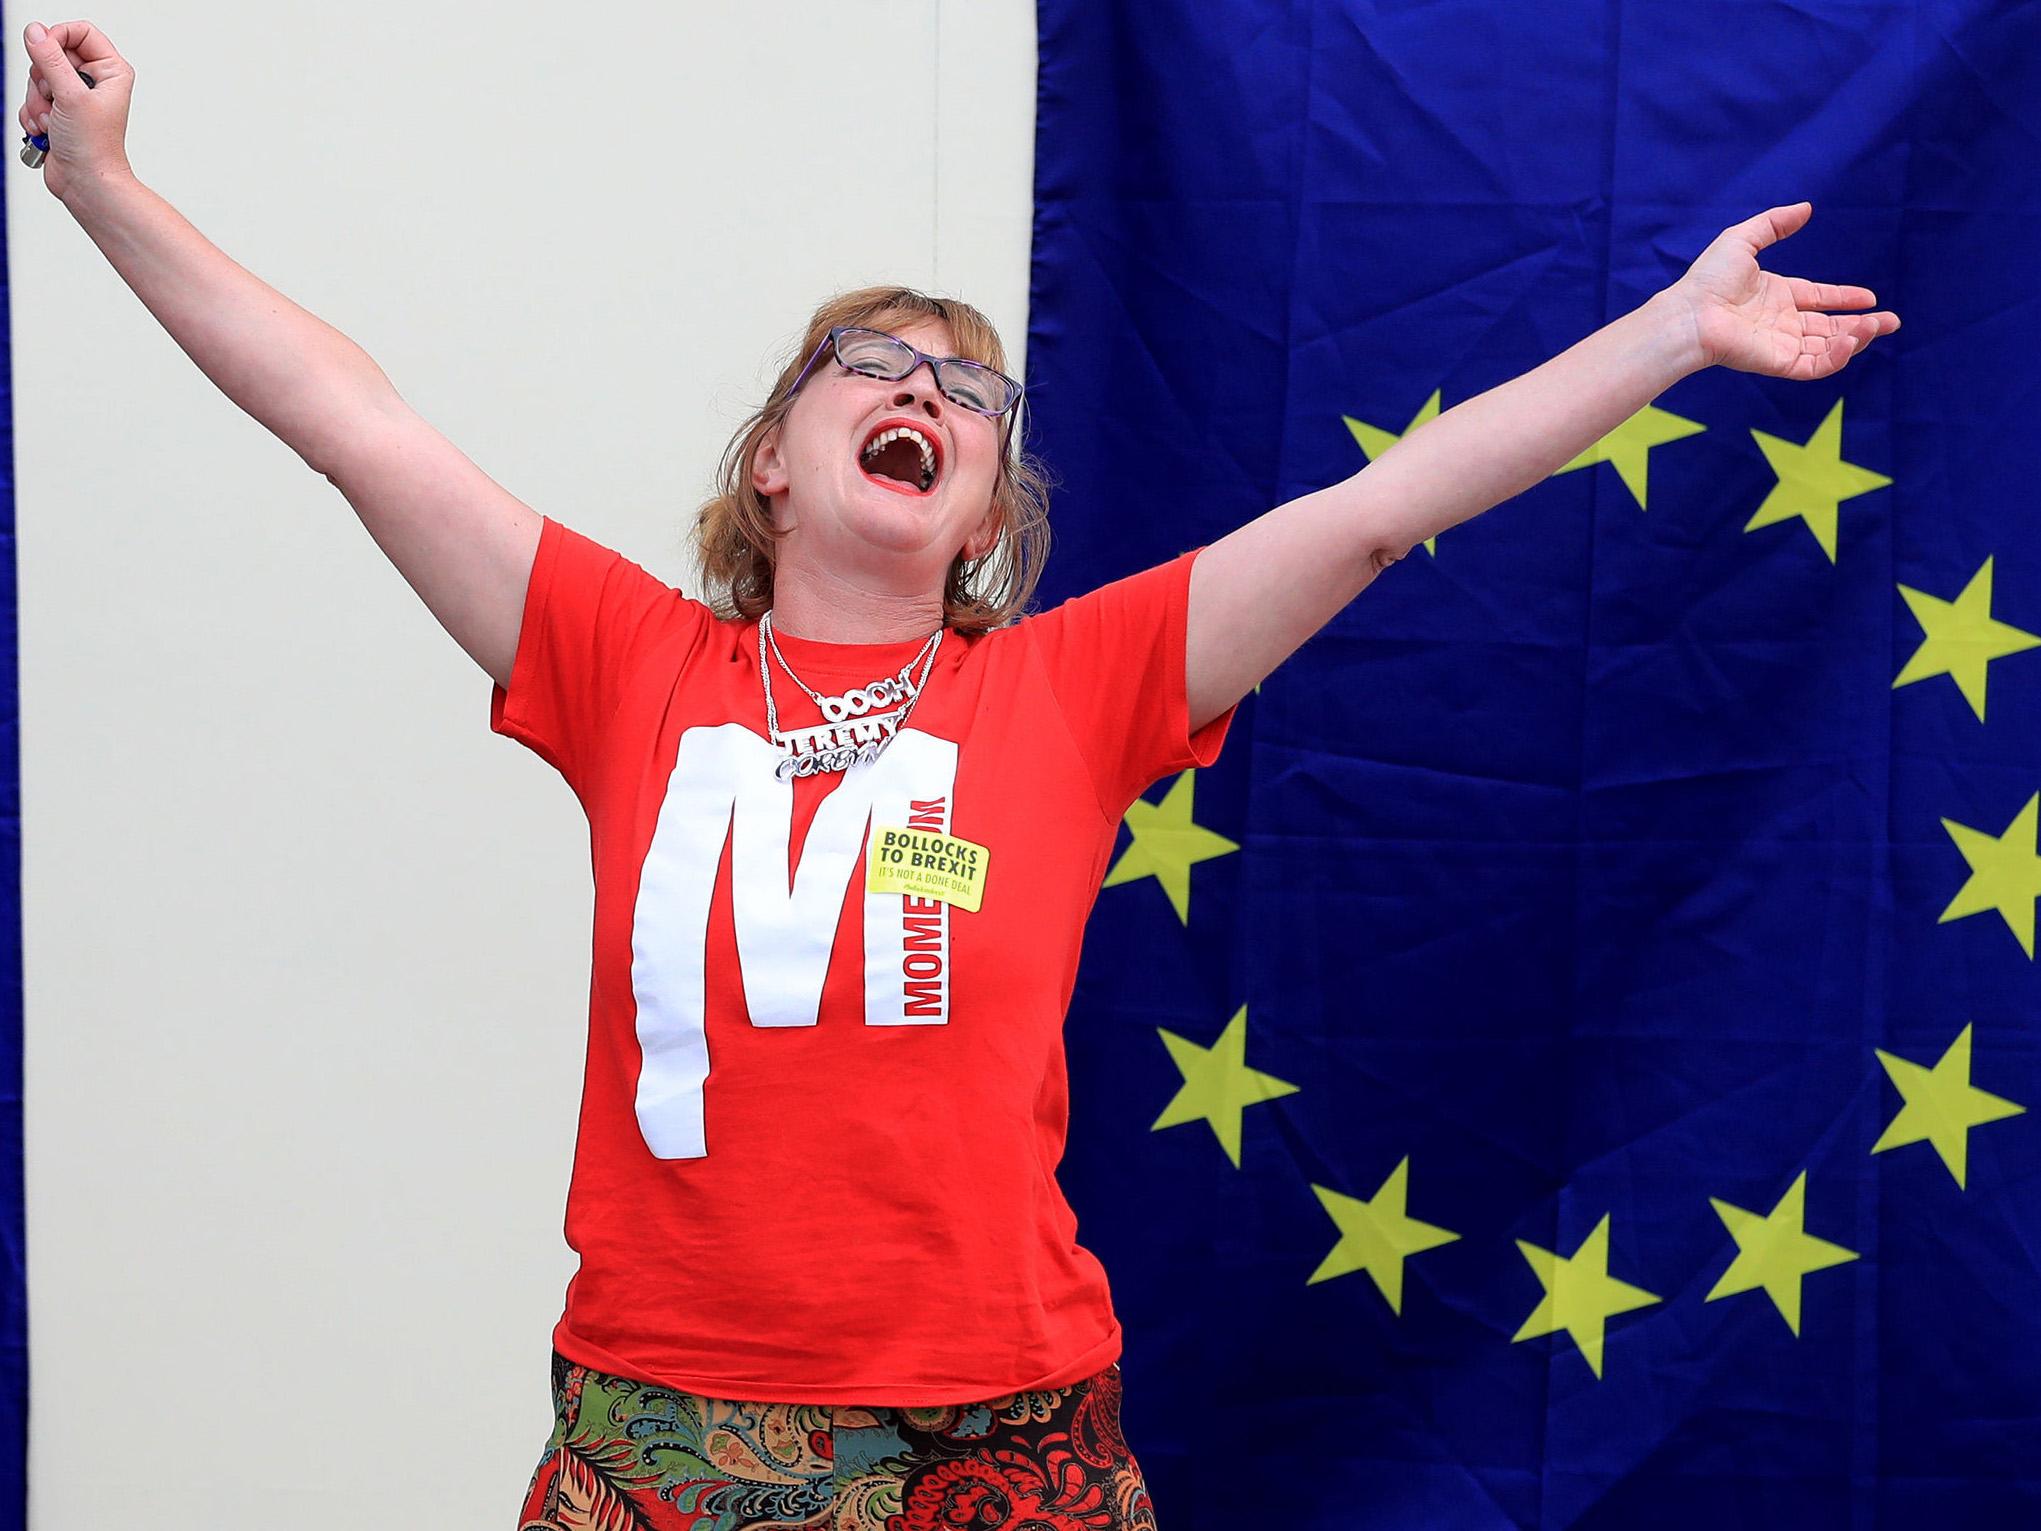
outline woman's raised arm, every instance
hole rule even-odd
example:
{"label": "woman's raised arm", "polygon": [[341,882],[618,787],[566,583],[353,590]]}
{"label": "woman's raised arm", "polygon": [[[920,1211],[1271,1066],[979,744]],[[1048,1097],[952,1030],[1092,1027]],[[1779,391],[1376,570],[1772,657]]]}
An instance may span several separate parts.
{"label": "woman's raised arm", "polygon": [[1722,231],[1678,282],[1535,369],[1457,405],[1404,436],[1354,477],[1269,510],[1198,554],[1189,593],[1186,675],[1193,730],[1236,702],[1411,548],[1540,482],[1625,421],[1680,378],[1712,365],[1802,381],[1832,377],[1876,338],[1900,328],[1895,312],[1831,314],[1825,310],[1873,308],[1870,290],[1775,275],[1759,268],[1758,252],[1802,228],[1813,210],[1806,202],[1773,208]]}
{"label": "woman's raised arm", "polygon": [[541,524],[541,517],[493,481],[406,406],[385,374],[360,346],[239,266],[132,173],[124,138],[135,73],[98,28],[78,20],[47,29],[32,22],[24,31],[32,69],[19,119],[26,132],[49,134],[44,181],[168,333],[223,393],[342,490],[374,539],[447,630],[493,679],[507,686]]}

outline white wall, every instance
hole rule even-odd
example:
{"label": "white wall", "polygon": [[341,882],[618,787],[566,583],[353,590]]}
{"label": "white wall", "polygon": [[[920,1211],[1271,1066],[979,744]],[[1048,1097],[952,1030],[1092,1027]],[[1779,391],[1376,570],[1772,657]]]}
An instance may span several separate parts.
{"label": "white wall", "polygon": [[[546,1358],[571,1261],[560,1227],[582,1075],[591,891],[584,820],[570,792],[537,757],[487,730],[489,684],[385,561],[340,495],[212,387],[10,148],[6,176],[17,442],[24,830],[32,1527],[509,1527],[551,1424]],[[1025,339],[1035,53],[1033,8],[1021,0],[720,0],[562,8],[368,0],[341,6],[104,0],[87,11],[138,70],[128,145],[136,172],[239,263],[364,345],[418,410],[521,499],[692,590],[682,539],[721,448],[822,296],[889,278],[970,299],[991,314],[1017,357]],[[9,113],[25,89],[21,28],[74,14],[15,10],[1,39]]]}

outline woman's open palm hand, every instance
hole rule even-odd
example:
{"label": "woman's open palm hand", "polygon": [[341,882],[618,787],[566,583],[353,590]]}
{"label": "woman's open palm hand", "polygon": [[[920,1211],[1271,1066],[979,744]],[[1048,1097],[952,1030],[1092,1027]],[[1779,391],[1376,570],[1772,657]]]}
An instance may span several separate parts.
{"label": "woman's open palm hand", "polygon": [[1832,376],[1880,335],[1896,331],[1901,323],[1895,312],[1833,313],[1827,311],[1871,308],[1877,300],[1868,288],[1815,282],[1763,271],[1757,253],[1802,228],[1812,214],[1811,203],[1802,202],[1765,211],[1720,233],[1669,291],[1688,302],[1704,360],[1733,369],[1797,380],[1812,380]]}

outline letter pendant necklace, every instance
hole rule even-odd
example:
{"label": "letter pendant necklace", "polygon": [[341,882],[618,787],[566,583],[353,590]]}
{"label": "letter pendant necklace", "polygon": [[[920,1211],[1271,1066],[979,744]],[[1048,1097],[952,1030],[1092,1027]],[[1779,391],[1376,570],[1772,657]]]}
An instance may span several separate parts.
{"label": "letter pendant necklace", "polygon": [[[946,629],[938,627],[918,654],[894,674],[834,696],[823,696],[803,682],[780,653],[768,610],[759,621],[759,660],[769,735],[781,754],[774,773],[779,780],[845,770],[857,763],[875,760],[905,723],[927,681]],[[780,730],[769,677],[768,644],[783,670],[813,699],[826,721],[822,726]],[[918,681],[912,673],[918,664],[923,668]]]}

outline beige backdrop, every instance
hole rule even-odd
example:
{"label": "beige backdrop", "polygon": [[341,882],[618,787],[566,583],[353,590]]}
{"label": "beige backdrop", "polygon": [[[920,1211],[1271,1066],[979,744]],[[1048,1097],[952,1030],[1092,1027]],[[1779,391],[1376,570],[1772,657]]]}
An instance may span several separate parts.
{"label": "beige backdrop", "polygon": [[[560,1228],[582,1076],[591,890],[585,822],[569,790],[537,757],[487,730],[489,683],[385,561],[341,495],[211,385],[128,290],[65,210],[10,152],[6,204],[14,344],[22,756],[33,1528],[509,1528],[550,1426],[548,1339],[572,1264]],[[570,12],[551,6],[107,2],[88,12],[138,70],[128,146],[135,171],[239,263],[363,345],[422,414],[521,499],[693,591],[681,537],[722,446],[821,296],[891,279],[970,299],[1024,352],[1031,197],[1035,16],[1022,0],[704,0]],[[13,9],[3,37],[9,114],[24,91],[23,26],[73,17]]]}

